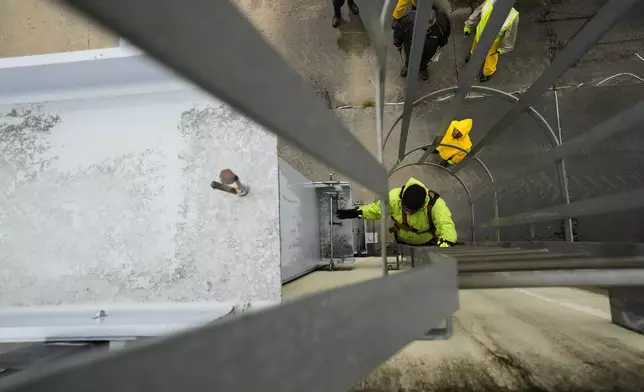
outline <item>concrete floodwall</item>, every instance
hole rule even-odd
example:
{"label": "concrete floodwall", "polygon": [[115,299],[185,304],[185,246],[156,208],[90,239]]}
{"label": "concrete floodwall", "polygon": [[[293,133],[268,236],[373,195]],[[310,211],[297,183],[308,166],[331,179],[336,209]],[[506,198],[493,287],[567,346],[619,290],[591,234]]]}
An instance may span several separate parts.
{"label": "concrete floodwall", "polygon": [[[0,307],[100,303],[130,303],[215,301],[234,303],[280,301],[280,252],[277,138],[238,113],[178,78],[143,55],[124,49],[114,49],[1,60],[0,67],[0,216]],[[229,166],[252,188],[249,196],[239,197],[210,189],[210,184],[220,170]]]}

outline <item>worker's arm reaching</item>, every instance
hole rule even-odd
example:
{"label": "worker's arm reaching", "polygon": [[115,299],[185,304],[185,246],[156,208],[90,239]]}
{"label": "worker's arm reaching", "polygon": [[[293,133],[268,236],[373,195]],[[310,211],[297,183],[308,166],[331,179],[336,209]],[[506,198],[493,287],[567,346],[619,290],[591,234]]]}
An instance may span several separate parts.
{"label": "worker's arm reaching", "polygon": [[456,244],[457,238],[457,233],[451,217],[451,212],[442,198],[439,198],[435,203],[431,210],[431,217],[436,230],[436,241],[440,247],[446,241],[450,243],[446,245]]}
{"label": "worker's arm reaching", "polygon": [[[376,200],[375,202],[368,204],[362,206],[357,209],[359,215],[357,217],[364,219],[372,220],[376,220],[381,218],[381,200]],[[401,191],[401,187],[390,189],[389,194],[389,200],[395,199]],[[392,215],[400,211],[400,206],[393,205],[389,202],[389,214]],[[396,211],[392,210],[396,208]]]}
{"label": "worker's arm reaching", "polygon": [[481,19],[481,15],[485,2],[483,2],[480,6],[476,8],[466,21],[464,31],[465,35],[470,35],[473,30],[477,26]]}
{"label": "worker's arm reaching", "polygon": [[513,50],[515,46],[518,31],[519,15],[517,15],[509,27],[505,32],[498,51],[501,55],[509,52]]}

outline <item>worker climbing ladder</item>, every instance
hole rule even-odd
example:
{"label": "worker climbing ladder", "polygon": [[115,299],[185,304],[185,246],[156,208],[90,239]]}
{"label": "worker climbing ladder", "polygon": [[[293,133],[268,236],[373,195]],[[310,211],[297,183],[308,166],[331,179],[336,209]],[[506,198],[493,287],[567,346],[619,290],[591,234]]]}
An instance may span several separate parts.
{"label": "worker climbing ladder", "polygon": [[[407,77],[397,164],[388,170],[382,165],[384,88],[387,16],[391,14],[392,1],[371,9],[359,4],[375,49],[378,67],[376,101],[379,160],[373,157],[318,100],[311,90],[229,1],[117,0],[108,1],[67,0],[72,5],[115,30],[187,78],[273,132],[376,193],[383,200],[387,197],[388,175],[410,165],[429,165],[448,172],[465,186],[472,213],[471,226],[498,228],[558,219],[566,221],[565,240],[556,251],[547,247],[527,250],[528,244],[482,244],[473,236],[470,247],[438,252],[436,248],[409,248],[417,267],[409,271],[322,293],[251,314],[228,318],[179,335],[141,344],[129,350],[74,359],[21,373],[2,386],[7,391],[90,390],[94,391],[133,390],[172,391],[190,389],[256,391],[342,391],[350,387],[407,344],[450,317],[458,308],[458,290],[479,287],[537,287],[554,285],[619,287],[640,286],[644,280],[640,248],[605,244],[584,247],[573,242],[571,218],[604,212],[630,210],[644,207],[644,189],[577,202],[568,201],[545,209],[500,217],[496,203],[494,219],[489,222],[475,222],[475,205],[483,196],[496,193],[506,182],[547,165],[557,165],[563,196],[567,191],[564,159],[642,121],[644,114],[644,103],[639,102],[581,136],[556,146],[498,181],[488,172],[490,184],[474,195],[458,176],[459,171],[475,162],[487,171],[479,155],[524,113],[540,117],[531,105],[635,4],[638,0],[610,0],[574,37],[537,80],[520,98],[501,96],[514,103],[459,165],[449,168],[427,162],[429,154],[437,147],[469,92],[482,89],[472,84],[515,1],[497,0],[459,85],[450,89],[454,94],[442,115],[439,131],[420,159],[409,164],[406,144],[418,80]],[[422,41],[413,39],[410,60],[410,75],[418,71]],[[427,18],[433,1],[418,1],[417,18]],[[388,275],[386,251],[382,246],[383,275]],[[414,37],[421,35],[422,23],[415,23]],[[385,218],[387,203],[382,203]]]}

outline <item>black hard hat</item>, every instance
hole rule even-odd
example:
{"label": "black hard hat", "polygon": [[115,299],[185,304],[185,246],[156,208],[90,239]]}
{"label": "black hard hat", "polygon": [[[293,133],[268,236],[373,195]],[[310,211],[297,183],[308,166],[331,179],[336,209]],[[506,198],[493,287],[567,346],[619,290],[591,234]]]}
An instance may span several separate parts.
{"label": "black hard hat", "polygon": [[416,211],[421,209],[425,203],[426,198],[427,194],[426,190],[421,186],[417,184],[412,184],[404,189],[402,197],[402,204],[405,209],[412,211]]}

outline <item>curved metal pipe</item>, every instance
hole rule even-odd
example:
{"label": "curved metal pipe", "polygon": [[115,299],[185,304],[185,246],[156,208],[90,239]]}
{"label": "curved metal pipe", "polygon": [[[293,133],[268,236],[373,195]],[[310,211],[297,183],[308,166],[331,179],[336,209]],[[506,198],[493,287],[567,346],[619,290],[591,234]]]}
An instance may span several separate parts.
{"label": "curved metal pipe", "polygon": [[[488,168],[479,157],[474,158],[481,166],[488,175],[491,181],[494,182],[494,179],[489,169]],[[447,147],[454,148],[463,152],[468,153],[469,151],[459,146],[454,145],[450,144],[439,143],[438,146],[442,146]],[[409,151],[403,159],[415,152],[428,147],[432,146],[432,143],[427,145],[421,146]],[[389,176],[391,176],[398,166],[403,161],[398,161],[394,166],[389,172]]]}
{"label": "curved metal pipe", "polygon": [[[560,143],[553,129],[541,114],[530,105],[527,109],[529,115],[533,117],[539,123],[545,127],[546,135],[555,146],[560,144]],[[471,90],[481,92],[485,92],[513,103],[518,101],[520,99],[513,95],[498,89],[485,86],[471,86]],[[448,92],[457,90],[458,86],[454,86],[442,89],[441,89],[428,94],[420,98],[413,103],[412,107],[416,106],[422,102],[434,96]],[[390,129],[383,143],[383,150],[393,130],[402,118],[402,113],[396,120]],[[453,95],[445,99],[453,98]]]}
{"label": "curved metal pipe", "polygon": [[448,169],[438,164],[430,162],[426,162],[421,164],[415,163],[411,163],[398,167],[389,174],[392,175],[398,171],[411,166],[421,165],[437,167],[449,173],[452,177],[456,178],[458,182],[462,185],[468,197],[468,201],[471,201],[471,194],[469,190],[462,180],[455,174]]}
{"label": "curved metal pipe", "polygon": [[[389,171],[389,176],[403,168],[415,165],[437,166],[442,168],[459,181],[466,191],[471,209],[472,229],[472,241],[475,242],[474,216],[474,207],[469,190],[461,179],[448,169],[436,164],[426,162],[410,164],[399,166],[404,159],[414,152],[426,147],[432,147],[432,144],[411,150],[405,154],[402,160],[397,161],[393,168]],[[562,144],[555,132],[546,119],[535,109],[531,105],[527,109],[527,114],[534,118],[537,123],[541,125],[550,141],[553,146],[558,146]],[[513,103],[517,102],[520,99],[513,95],[498,89],[485,86],[471,86],[471,90],[490,94]],[[416,100],[412,105],[412,108],[432,97],[457,90],[459,86],[453,86],[432,92]],[[493,211],[495,219],[499,217],[498,194],[495,190],[493,193]],[[383,151],[390,136],[397,124],[402,118],[402,113],[392,125],[383,143]],[[478,156],[476,159],[487,174],[491,181],[494,182],[494,178],[489,170]],[[454,145],[440,143],[438,146],[445,146],[457,149],[466,153],[470,152]],[[497,241],[500,241],[500,228],[495,228]],[[455,94],[444,98],[451,99]]]}
{"label": "curved metal pipe", "polygon": [[[443,144],[441,143],[436,147],[441,146],[450,147],[466,153],[466,155],[469,151],[459,146],[454,145],[450,144]],[[427,148],[431,146],[431,144],[427,145],[426,145],[418,147],[408,152],[403,158],[403,159],[410,155],[414,152]],[[398,161],[390,171],[389,174],[389,177],[397,167],[403,161]]]}
{"label": "curved metal pipe", "polygon": [[390,172],[389,176],[393,175],[394,173],[407,167],[420,165],[437,167],[447,172],[461,184],[466,193],[468,197],[468,202],[470,206],[471,218],[471,228],[472,242],[475,243],[475,229],[474,208],[471,197],[471,194],[468,188],[465,184],[457,175],[453,173],[448,169],[438,164],[430,162],[425,162],[420,164],[416,162],[414,163],[410,163],[396,168]]}
{"label": "curved metal pipe", "polygon": [[[458,87],[454,86],[435,91],[424,96],[415,101],[412,105],[412,108],[416,106],[421,102],[433,96],[441,94],[441,93],[455,90]],[[390,129],[383,143],[383,150],[393,130],[402,118],[402,113],[396,120]],[[448,98],[454,97],[453,95]]]}

